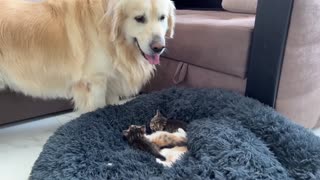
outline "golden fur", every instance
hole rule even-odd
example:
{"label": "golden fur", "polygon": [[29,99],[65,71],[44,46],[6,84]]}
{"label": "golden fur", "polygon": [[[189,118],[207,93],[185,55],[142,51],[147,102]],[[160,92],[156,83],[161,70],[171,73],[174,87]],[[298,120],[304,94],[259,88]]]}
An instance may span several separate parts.
{"label": "golden fur", "polygon": [[[141,88],[150,78],[155,68],[141,54],[133,40],[133,34],[141,43],[141,48],[144,53],[148,52],[148,46],[152,35],[156,34],[162,37],[167,36],[172,37],[174,26],[174,4],[169,0],[48,0],[40,2],[30,2],[22,0],[0,0],[0,89],[9,88],[33,97],[48,98],[62,98],[73,99],[76,108],[82,112],[92,111],[107,104],[113,104],[118,102],[120,97],[127,97],[137,94]],[[143,26],[134,22],[134,15],[138,15],[144,13],[150,21]],[[164,24],[156,21],[160,12],[167,17]]]}

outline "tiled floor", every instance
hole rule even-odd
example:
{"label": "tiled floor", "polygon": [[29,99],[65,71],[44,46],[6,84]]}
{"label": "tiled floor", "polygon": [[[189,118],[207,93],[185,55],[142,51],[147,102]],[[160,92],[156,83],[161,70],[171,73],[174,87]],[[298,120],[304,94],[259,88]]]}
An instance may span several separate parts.
{"label": "tiled floor", "polygon": [[[51,136],[57,128],[73,119],[77,117],[77,114],[73,113],[67,113],[69,114],[58,115],[60,116],[49,117],[38,120],[31,121],[17,124],[9,126],[0,127],[0,180],[25,180],[27,179],[31,169],[34,162],[37,158],[42,149],[43,144],[45,143],[49,136]],[[320,129],[317,130],[313,132],[317,133],[316,134],[320,136]]]}
{"label": "tiled floor", "polygon": [[69,113],[58,116],[43,118],[43,119],[26,122],[12,125],[8,126],[0,127],[0,180],[26,180],[30,172],[32,166],[34,162],[37,158],[42,149],[43,144],[45,143],[49,136],[51,136],[57,128],[73,119],[77,116],[75,113]]}

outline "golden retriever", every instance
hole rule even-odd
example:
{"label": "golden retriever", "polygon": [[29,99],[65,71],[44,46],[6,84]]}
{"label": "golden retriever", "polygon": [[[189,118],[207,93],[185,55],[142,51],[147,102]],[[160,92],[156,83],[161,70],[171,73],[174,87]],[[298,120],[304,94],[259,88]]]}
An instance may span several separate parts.
{"label": "golden retriever", "polygon": [[175,5],[169,0],[46,0],[39,2],[32,2],[24,0],[0,0],[0,89],[8,88],[26,95],[43,98],[62,98],[73,99],[75,109],[83,113],[91,111],[109,104],[116,104],[120,97],[127,97],[137,94],[142,87],[151,77],[155,69],[155,65],[159,63],[159,57],[165,48],[165,37],[172,37],[175,23]]}

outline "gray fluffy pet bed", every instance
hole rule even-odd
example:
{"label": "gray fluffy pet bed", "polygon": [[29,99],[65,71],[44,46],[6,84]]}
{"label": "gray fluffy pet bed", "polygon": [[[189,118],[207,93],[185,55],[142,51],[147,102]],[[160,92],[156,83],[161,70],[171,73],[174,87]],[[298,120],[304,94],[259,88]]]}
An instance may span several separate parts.
{"label": "gray fluffy pet bed", "polygon": [[[122,106],[110,106],[92,113],[88,113],[58,129],[45,145],[43,151],[34,165],[30,178],[35,180],[58,179],[83,179],[87,180],[126,179],[233,179],[273,179],[277,180],[296,179],[320,179],[320,139],[307,130],[291,122],[271,109],[253,100],[234,93],[220,90],[213,90],[179,89],[173,88],[159,92],[141,96]],[[127,144],[121,137],[121,131],[132,124],[146,124],[155,113],[158,108],[168,117],[183,120],[190,122],[188,129],[189,147],[189,152],[171,168],[165,168],[156,162],[154,157],[146,153],[132,149]]]}

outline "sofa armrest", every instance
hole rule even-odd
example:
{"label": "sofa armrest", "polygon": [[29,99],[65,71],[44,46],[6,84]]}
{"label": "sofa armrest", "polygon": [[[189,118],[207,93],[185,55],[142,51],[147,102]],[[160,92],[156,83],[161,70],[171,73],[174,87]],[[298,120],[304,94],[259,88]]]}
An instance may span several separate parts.
{"label": "sofa armrest", "polygon": [[256,21],[256,26],[254,32],[248,74],[246,93],[249,96],[259,100],[264,103],[273,107],[278,111],[304,127],[312,128],[320,124],[320,47],[320,18],[320,4],[319,0],[259,0],[258,5]]}
{"label": "sofa armrest", "polygon": [[259,0],[257,10],[255,26],[251,46],[251,51],[247,75],[247,80],[246,95],[256,99],[274,108],[278,92],[279,80],[281,75],[281,71],[285,50],[293,5],[293,0]]}
{"label": "sofa armrest", "polygon": [[320,0],[295,0],[293,10],[291,21],[282,69],[277,100],[276,105],[276,109],[300,124],[310,128],[315,127],[320,120],[320,18]]}

